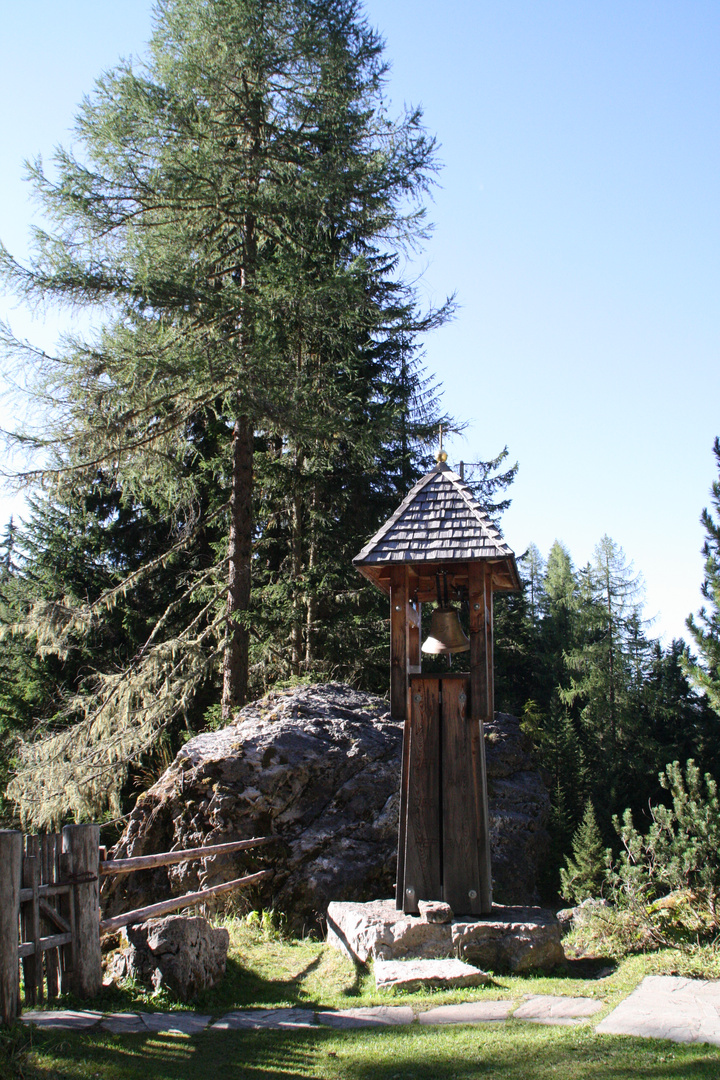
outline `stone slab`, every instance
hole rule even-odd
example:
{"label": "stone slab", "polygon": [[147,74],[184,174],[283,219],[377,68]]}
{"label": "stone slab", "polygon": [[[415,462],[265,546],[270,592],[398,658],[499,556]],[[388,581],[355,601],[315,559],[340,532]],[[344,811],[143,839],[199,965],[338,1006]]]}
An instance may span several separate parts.
{"label": "stone slab", "polygon": [[489,976],[483,971],[456,958],[447,959],[405,960],[389,961],[378,959],[374,961],[374,971],[377,989],[396,987],[410,992],[430,987],[447,989],[483,985],[489,981]]}
{"label": "stone slab", "polygon": [[41,1028],[60,1028],[72,1030],[81,1030],[93,1027],[102,1020],[103,1014],[99,1012],[89,1011],[59,1010],[35,1011],[22,1011],[21,1018],[22,1022],[35,1025]]}
{"label": "stone slab", "polygon": [[453,950],[465,960],[490,970],[507,970],[519,972],[540,968],[548,969],[566,961],[561,941],[560,927],[553,913],[543,908],[509,907],[494,905],[492,913],[482,920],[452,922]]}
{"label": "stone slab", "polygon": [[161,1013],[147,1013],[141,1012],[139,1015],[145,1027],[149,1031],[157,1033],[176,1033],[190,1035],[203,1031],[211,1020],[211,1015],[202,1015],[191,1012]]}
{"label": "stone slab", "polygon": [[266,1029],[288,1029],[307,1028],[315,1026],[315,1015],[312,1010],[295,1008],[277,1008],[275,1009],[252,1009],[232,1011],[226,1014],[211,1026],[211,1030]]}
{"label": "stone slab", "polygon": [[594,998],[580,997],[570,997],[547,995],[534,995],[519,1006],[513,1014],[513,1018],[542,1023],[572,1023],[591,1016],[602,1010],[604,1003]]}
{"label": "stone slab", "polygon": [[399,1006],[381,1006],[377,1007],[362,1007],[351,1009],[332,1011],[322,1011],[317,1013],[317,1018],[320,1023],[334,1028],[342,1029],[396,1025],[404,1025],[412,1023],[415,1017],[412,1008]]}
{"label": "stone slab", "polygon": [[118,1013],[105,1016],[102,1021],[101,1028],[113,1034],[144,1033],[148,1030],[139,1014],[129,1013]]}
{"label": "stone slab", "polygon": [[353,959],[365,963],[370,958],[377,960],[435,959],[457,957],[484,970],[508,970],[517,972],[538,968],[550,968],[565,960],[559,925],[552,912],[539,908],[494,906],[489,916],[474,921],[454,919],[449,923],[432,923],[426,915],[412,916],[396,910],[394,900],[377,900],[366,903],[331,903],[327,910],[328,943]]}
{"label": "stone slab", "polygon": [[419,1014],[418,1019],[421,1024],[473,1024],[505,1021],[513,1008],[513,1001],[478,1001],[437,1007]]}
{"label": "stone slab", "polygon": [[720,1046],[720,982],[696,980],[673,976],[646,976],[637,989],[596,1026],[596,1031],[605,1034],[625,1034],[665,1039],[682,1043],[703,1042]]}
{"label": "stone slab", "polygon": [[433,958],[439,958],[453,955],[451,923],[430,922],[426,917],[406,915],[396,909],[394,900],[377,900],[366,903],[346,903],[332,902],[327,909],[328,943],[352,959],[365,963],[369,959]]}

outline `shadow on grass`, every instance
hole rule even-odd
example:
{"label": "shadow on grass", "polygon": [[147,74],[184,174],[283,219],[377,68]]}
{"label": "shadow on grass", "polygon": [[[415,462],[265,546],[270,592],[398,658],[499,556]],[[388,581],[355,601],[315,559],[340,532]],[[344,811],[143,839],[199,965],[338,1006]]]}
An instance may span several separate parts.
{"label": "shadow on grass", "polygon": [[168,1036],[113,1036],[37,1033],[22,1072],[4,1076],[41,1080],[51,1076],[71,1080],[97,1076],[105,1080],[212,1080],[222,1075],[223,1080],[347,1080],[474,1080],[483,1076],[498,1080],[547,1080],[551,1077],[571,1080],[718,1080],[720,1056],[714,1048],[618,1037],[603,1038],[586,1031],[533,1030],[517,1025],[432,1029],[415,1025],[411,1028],[339,1032],[322,1029],[310,1031],[256,1031],[206,1032],[188,1039]]}
{"label": "shadow on grass", "polygon": [[[154,993],[141,985],[128,980],[105,987],[96,998],[80,1000],[71,995],[66,995],[54,1002],[53,1007],[109,1012],[168,1011],[188,1009],[193,1011],[215,1015],[237,1008],[283,1006],[312,1006],[315,995],[306,992],[305,985],[324,961],[320,951],[299,970],[295,969],[271,979],[232,956],[228,956],[225,976],[216,987],[202,991],[189,1002],[182,1002],[166,988]],[[355,963],[352,972],[342,989],[343,996],[351,1000],[361,994],[362,965]]]}
{"label": "shadow on grass", "polygon": [[584,980],[590,980],[607,977],[617,971],[618,963],[613,958],[601,957],[594,957],[568,958],[558,971],[565,978]]}

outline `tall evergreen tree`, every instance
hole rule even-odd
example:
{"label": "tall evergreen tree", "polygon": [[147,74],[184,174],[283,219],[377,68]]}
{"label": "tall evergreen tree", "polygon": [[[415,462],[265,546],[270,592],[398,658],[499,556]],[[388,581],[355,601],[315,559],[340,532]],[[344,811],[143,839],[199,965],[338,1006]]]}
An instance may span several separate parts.
{"label": "tall evergreen tree", "polygon": [[[705,530],[706,538],[703,547],[703,554],[705,561],[702,594],[706,602],[695,617],[691,615],[686,622],[699,653],[699,660],[695,660],[688,655],[685,660],[685,670],[695,687],[706,694],[709,702],[716,714],[720,715],[720,478],[713,482],[711,491],[712,499],[712,509],[704,508],[700,520]],[[717,465],[720,471],[720,438],[716,437],[713,450]]]}
{"label": "tall evergreen tree", "polygon": [[[68,599],[60,620],[33,629],[60,650],[179,556],[190,557],[199,542],[211,545],[217,557],[185,578],[182,595],[173,597],[143,644],[124,667],[95,671],[95,685],[74,696],[69,714],[81,724],[29,749],[13,792],[22,800],[32,788],[33,814],[72,805],[76,813],[118,789],[126,761],[143,750],[178,707],[186,709],[217,660],[223,658],[223,708],[226,715],[246,698],[253,612],[252,573],[258,528],[258,453],[266,493],[292,463],[290,548],[296,543],[290,608],[292,665],[297,668],[304,619],[311,653],[316,615],[302,598],[318,565],[307,530],[329,512],[314,478],[333,469],[342,438],[355,441],[353,469],[369,461],[401,431],[414,449],[428,427],[412,404],[422,392],[419,372],[408,361],[407,342],[444,319],[447,309],[423,314],[397,273],[397,251],[425,235],[421,199],[433,169],[434,147],[414,110],[391,122],[384,109],[382,43],[366,23],[355,0],[161,0],[147,64],[121,67],[103,77],[82,107],[76,128],[82,156],[58,152],[55,180],[37,163],[31,174],[55,231],[38,233],[35,256],[26,268],[2,251],[2,273],[22,295],[102,309],[105,329],[90,344],[72,340],[57,358],[29,355],[39,366],[38,392],[58,404],[38,432],[22,436],[48,455],[37,471],[65,504],[92,488],[98,469],[123,506],[139,506],[167,526],[167,546],[130,574],[83,599]],[[283,513],[264,507],[262,525],[276,529]],[[6,334],[7,352],[27,358],[28,351]],[[185,625],[170,627],[179,608],[187,612]]]}

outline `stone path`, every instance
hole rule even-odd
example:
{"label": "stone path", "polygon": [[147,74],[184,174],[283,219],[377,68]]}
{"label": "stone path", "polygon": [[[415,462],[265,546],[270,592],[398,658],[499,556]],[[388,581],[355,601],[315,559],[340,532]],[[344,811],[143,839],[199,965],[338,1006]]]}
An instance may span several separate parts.
{"label": "stone path", "polygon": [[[210,1016],[187,1012],[161,1013],[107,1013],[64,1010],[23,1012],[22,1019],[41,1028],[94,1029],[118,1033],[176,1033],[192,1035],[209,1027],[213,1030],[333,1028],[348,1029],[413,1024],[428,1025],[504,1023],[509,1018],[534,1023],[554,1025],[576,1025],[589,1023],[590,1018],[604,1007],[604,1002],[594,998],[533,995],[520,1002],[486,1000],[441,1006],[416,1013],[410,1006],[380,1006],[317,1011],[299,1008],[244,1009],[231,1011],[212,1023]],[[647,976],[636,990],[597,1025],[596,1032],[660,1038],[680,1042],[705,1042],[720,1046],[720,983],[669,976]]]}
{"label": "stone path", "polygon": [[720,1045],[720,982],[711,982],[672,976],[647,976],[631,995],[618,1005],[597,1027],[598,1033],[625,1034],[666,1039],[678,1042],[701,1042]]}
{"label": "stone path", "polygon": [[244,1009],[231,1011],[212,1023],[210,1016],[187,1012],[161,1013],[119,1013],[81,1012],[69,1010],[23,1011],[22,1020],[42,1028],[64,1028],[82,1030],[96,1028],[114,1033],[171,1033],[194,1034],[209,1027],[215,1030],[315,1028],[322,1025],[338,1029],[344,1029],[406,1025],[418,1021],[422,1024],[470,1024],[503,1022],[511,1016],[537,1023],[578,1024],[603,1008],[603,1002],[592,998],[538,996],[528,998],[519,1005],[512,1001],[481,1001],[441,1006],[417,1013],[409,1006],[379,1006],[317,1011],[299,1008]]}

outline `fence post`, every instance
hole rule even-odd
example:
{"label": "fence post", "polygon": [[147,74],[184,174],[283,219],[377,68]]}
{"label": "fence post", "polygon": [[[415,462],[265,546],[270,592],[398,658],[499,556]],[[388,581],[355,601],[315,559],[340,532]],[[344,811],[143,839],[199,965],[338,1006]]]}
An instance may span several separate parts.
{"label": "fence post", "polygon": [[11,1025],[19,1016],[19,960],[18,956],[20,896],[22,865],[22,832],[0,829],[0,1023]]}
{"label": "fence post", "polygon": [[62,851],[68,855],[69,878],[75,884],[74,955],[73,971],[71,983],[73,991],[80,997],[94,997],[102,988],[102,963],[100,941],[99,870],[99,825],[68,825],[62,829]]}

